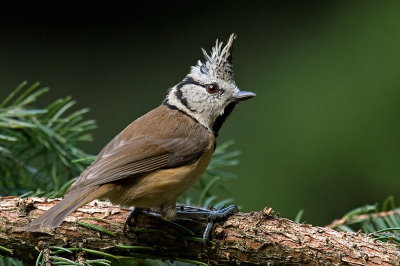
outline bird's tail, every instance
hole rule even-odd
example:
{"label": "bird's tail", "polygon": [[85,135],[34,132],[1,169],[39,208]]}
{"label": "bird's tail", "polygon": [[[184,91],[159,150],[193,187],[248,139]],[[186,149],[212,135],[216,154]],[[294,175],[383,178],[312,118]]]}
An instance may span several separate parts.
{"label": "bird's tail", "polygon": [[76,191],[69,194],[62,200],[29,224],[24,227],[24,231],[36,231],[42,228],[53,228],[59,226],[67,216],[81,206],[93,200],[102,196],[108,192],[107,186],[101,186],[91,187],[83,190]]}

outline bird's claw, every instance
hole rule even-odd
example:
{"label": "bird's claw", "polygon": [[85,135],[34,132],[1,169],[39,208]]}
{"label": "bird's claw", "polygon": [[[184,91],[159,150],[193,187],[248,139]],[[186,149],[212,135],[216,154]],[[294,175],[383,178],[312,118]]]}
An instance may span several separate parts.
{"label": "bird's claw", "polygon": [[[134,207],[127,217],[125,222],[124,225],[123,229],[124,235],[125,237],[130,238],[132,238],[127,235],[127,227],[129,227],[129,225],[133,217],[137,215],[140,211],[140,209]],[[129,228],[128,229],[129,231]]]}
{"label": "bird's claw", "polygon": [[203,244],[204,248],[207,248],[209,240],[210,233],[216,220],[224,218],[238,212],[239,211],[236,205],[231,205],[227,207],[226,208],[223,204],[221,207],[216,210],[211,211],[210,215],[207,218],[208,222],[205,229],[203,233]]}

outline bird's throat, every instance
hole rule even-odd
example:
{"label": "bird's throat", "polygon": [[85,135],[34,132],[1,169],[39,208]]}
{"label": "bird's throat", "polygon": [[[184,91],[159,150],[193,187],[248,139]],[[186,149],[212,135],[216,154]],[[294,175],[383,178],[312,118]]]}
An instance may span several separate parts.
{"label": "bird's throat", "polygon": [[217,135],[218,137],[218,133],[223,124],[231,113],[232,113],[237,104],[236,102],[230,102],[224,109],[224,110],[223,114],[218,116],[215,120],[212,127],[212,130],[216,139]]}

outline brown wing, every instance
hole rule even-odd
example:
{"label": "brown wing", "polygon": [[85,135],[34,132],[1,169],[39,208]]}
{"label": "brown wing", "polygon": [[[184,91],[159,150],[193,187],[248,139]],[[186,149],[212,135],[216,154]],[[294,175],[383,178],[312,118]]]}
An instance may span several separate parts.
{"label": "brown wing", "polygon": [[92,165],[87,168],[73,185],[67,194],[93,186],[104,184],[134,176],[138,174],[153,171],[162,168],[168,168],[177,166],[194,160],[202,155],[205,149],[213,145],[209,140],[214,140],[211,133],[192,119],[182,114],[175,110],[166,109],[161,106],[135,121],[109,143],[100,153]]}

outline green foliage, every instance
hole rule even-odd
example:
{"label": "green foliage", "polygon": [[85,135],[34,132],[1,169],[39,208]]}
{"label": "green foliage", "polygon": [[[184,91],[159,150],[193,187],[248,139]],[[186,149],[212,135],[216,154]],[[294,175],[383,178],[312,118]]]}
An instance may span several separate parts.
{"label": "green foliage", "polygon": [[0,105],[0,195],[12,195],[57,197],[62,195],[71,183],[71,179],[79,175],[86,167],[90,161],[78,160],[89,156],[86,153],[76,147],[77,143],[83,141],[92,141],[92,136],[88,131],[97,127],[94,120],[84,120],[82,116],[90,110],[86,108],[66,114],[76,102],[69,96],[65,98],[56,100],[43,109],[34,109],[30,105],[36,101],[38,97],[47,92],[48,88],[38,89],[38,82],[23,90],[27,82],[22,82]]}
{"label": "green foliage", "polygon": [[360,230],[381,241],[391,241],[397,244],[400,244],[400,208],[397,208],[395,204],[394,197],[390,196],[383,202],[381,210],[377,204],[373,205],[368,205],[354,209],[343,216],[343,218],[333,223],[333,228],[337,230],[354,232]]}
{"label": "green foliage", "polygon": [[0,265],[3,266],[24,266],[24,264],[22,262],[9,257],[4,258],[0,256]]}
{"label": "green foliage", "polygon": [[294,220],[294,222],[300,223],[302,215],[303,215],[304,211],[304,209],[300,209],[297,214]]}
{"label": "green foliage", "polygon": [[[49,259],[50,258],[52,265],[60,265],[69,266],[82,265],[73,260],[74,252],[80,250],[86,253],[87,255],[96,257],[100,256],[106,259],[89,259],[85,261],[83,265],[87,266],[104,265],[104,266],[119,265],[130,266],[146,265],[150,266],[177,265],[208,265],[202,262],[190,260],[179,259],[184,262],[177,262],[173,264],[168,262],[163,262],[159,259],[167,259],[154,256],[149,253],[139,253],[153,250],[152,248],[140,246],[117,246],[117,248],[129,249],[133,253],[129,253],[133,256],[117,256],[107,253],[85,248],[65,248],[53,246],[49,247],[50,253]],[[13,265],[18,266],[22,266],[23,264],[17,261],[10,259],[4,259],[3,261],[10,264],[1,264],[2,260],[0,260],[0,265],[5,265],[9,266]],[[43,251],[41,251],[36,260],[36,266],[45,265]]]}

